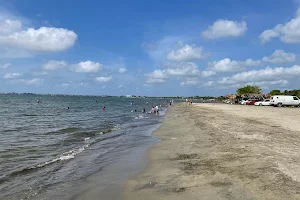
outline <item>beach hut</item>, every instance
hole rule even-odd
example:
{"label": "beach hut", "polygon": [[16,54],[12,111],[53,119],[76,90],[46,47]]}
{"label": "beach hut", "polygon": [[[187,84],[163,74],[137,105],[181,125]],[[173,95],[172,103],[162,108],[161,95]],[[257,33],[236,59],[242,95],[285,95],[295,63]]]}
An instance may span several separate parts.
{"label": "beach hut", "polygon": [[237,96],[236,94],[228,94],[224,97],[227,99],[231,101],[232,102],[236,102]]}

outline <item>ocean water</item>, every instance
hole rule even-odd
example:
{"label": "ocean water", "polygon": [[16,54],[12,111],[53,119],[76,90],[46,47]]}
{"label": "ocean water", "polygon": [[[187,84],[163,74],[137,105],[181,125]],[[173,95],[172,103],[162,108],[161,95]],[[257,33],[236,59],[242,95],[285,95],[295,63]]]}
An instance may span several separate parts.
{"label": "ocean water", "polygon": [[[105,191],[108,199],[107,187],[114,192],[114,187],[124,176],[135,169],[135,163],[140,155],[139,152],[157,141],[151,134],[159,125],[167,108],[165,99],[101,97],[75,96],[19,95],[0,95],[0,199],[84,199],[84,195],[92,194],[97,196],[99,192]],[[159,116],[142,113],[144,107],[148,112],[153,105],[163,105]],[[91,195],[85,199],[92,199]],[[40,103],[36,103],[39,98]],[[106,109],[102,110],[103,105]]]}

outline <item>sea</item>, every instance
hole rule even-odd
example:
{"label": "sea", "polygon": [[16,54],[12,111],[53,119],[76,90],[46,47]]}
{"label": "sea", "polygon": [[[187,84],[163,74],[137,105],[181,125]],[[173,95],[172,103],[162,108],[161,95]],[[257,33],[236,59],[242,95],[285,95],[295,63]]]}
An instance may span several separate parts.
{"label": "sea", "polygon": [[[156,98],[137,98],[90,96],[36,95],[2,94],[0,100],[0,200],[18,200],[31,199],[35,200],[102,199],[122,199],[121,195],[122,185],[126,179],[142,170],[147,158],[146,150],[159,140],[152,136],[152,132],[157,129],[164,118],[170,99]],[[147,112],[151,110],[152,105],[163,105],[158,115],[142,113],[144,107]],[[106,110],[101,110],[104,105]]]}

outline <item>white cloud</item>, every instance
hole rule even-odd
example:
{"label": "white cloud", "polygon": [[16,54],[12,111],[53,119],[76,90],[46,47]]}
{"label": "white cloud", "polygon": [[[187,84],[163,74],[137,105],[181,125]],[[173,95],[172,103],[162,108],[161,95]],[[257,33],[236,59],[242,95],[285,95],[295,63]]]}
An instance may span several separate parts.
{"label": "white cloud", "polygon": [[221,19],[214,22],[213,25],[209,26],[208,29],[202,32],[202,36],[207,39],[213,39],[225,37],[238,37],[244,34],[247,30],[247,26],[246,22],[243,21],[241,22],[234,21],[224,20]]}
{"label": "white cloud", "polygon": [[159,62],[165,59],[167,54],[174,49],[175,49],[182,46],[182,42],[181,42],[179,37],[176,37],[168,36],[166,37],[161,39],[161,40],[149,43],[144,42],[142,45],[142,46],[144,49],[148,54],[150,58],[154,60]]}
{"label": "white cloud", "polygon": [[165,72],[165,70],[155,70],[152,72],[144,75],[148,78],[147,79],[146,82],[149,83],[162,83],[166,82],[166,80],[168,77]]}
{"label": "white cloud", "polygon": [[75,32],[67,29],[62,28],[48,27],[41,27],[37,29],[32,28],[24,29],[21,20],[14,20],[12,16],[6,16],[0,15],[0,51],[3,57],[27,57],[32,55],[41,53],[62,51],[72,47],[77,39],[77,36]]}
{"label": "white cloud", "polygon": [[119,71],[118,69],[119,73],[123,73],[127,72],[127,69],[122,67],[121,69],[120,67]]}
{"label": "white cloud", "polygon": [[20,79],[20,83],[21,82],[27,85],[38,85],[42,83],[43,83],[44,80],[39,78],[35,78],[27,80],[25,79]]}
{"label": "white cloud", "polygon": [[45,70],[55,70],[61,68],[63,68],[67,66],[67,63],[64,61],[58,61],[53,60],[49,61],[42,66],[42,69]]}
{"label": "white cloud", "polygon": [[296,59],[296,55],[292,53],[287,53],[283,50],[278,50],[274,51],[272,55],[268,57],[263,57],[262,61],[267,62],[279,64],[283,63],[294,62]]}
{"label": "white cloud", "polygon": [[11,63],[3,63],[5,64],[0,64],[0,69],[5,69],[11,66]]}
{"label": "white cloud", "polygon": [[198,83],[198,81],[194,80],[188,80],[180,83],[181,86],[190,85],[197,85]]}
{"label": "white cloud", "polygon": [[242,87],[246,85],[251,85],[260,86],[262,89],[269,90],[269,86],[270,86],[274,87],[275,85],[278,90],[278,87],[283,87],[289,85],[289,81],[285,80],[278,80],[276,81],[258,81],[254,82],[238,83],[229,85],[225,85],[221,84],[214,85],[215,88],[220,89],[237,88]]}
{"label": "white cloud", "polygon": [[32,75],[35,76],[41,76],[46,75],[49,73],[45,71],[35,71],[37,72],[32,72]]}
{"label": "white cloud", "polygon": [[192,62],[180,62],[182,63],[178,63],[171,68],[167,68],[165,71],[167,75],[174,76],[190,76],[188,77],[199,76],[200,74],[200,72],[196,64]]}
{"label": "white cloud", "polygon": [[172,51],[168,53],[167,58],[168,60],[177,61],[189,61],[194,60],[203,59],[207,56],[203,54],[203,50],[202,47],[198,47],[187,45],[186,45],[181,48],[175,51],[173,49]]}
{"label": "white cloud", "polygon": [[42,27],[38,29],[29,28],[29,29],[7,35],[0,35],[0,45],[2,46],[20,49],[23,49],[37,53],[48,52],[52,52],[65,50],[73,46],[77,38],[77,36],[74,32],[67,29],[60,28],[46,27]]}
{"label": "white cloud", "polygon": [[274,38],[278,37],[280,34],[275,30],[265,30],[262,34],[261,32],[260,38],[263,43],[269,42],[270,41]]}
{"label": "white cloud", "polygon": [[202,76],[205,77],[209,77],[217,74],[216,73],[215,71],[202,71]]}
{"label": "white cloud", "polygon": [[173,77],[197,77],[201,76],[201,73],[198,68],[196,64],[192,62],[179,62],[181,63],[176,63],[164,65],[164,67],[167,69],[161,70],[156,70],[150,73],[146,74],[145,75],[147,79],[146,82],[149,83],[162,83],[166,82],[167,79],[172,76]]}
{"label": "white cloud", "polygon": [[96,80],[98,82],[108,82],[112,80],[112,76],[109,76],[105,77],[96,77],[95,81]]}
{"label": "white cloud", "polygon": [[19,77],[23,75],[20,73],[6,73],[4,76],[5,79],[14,79]]}
{"label": "white cloud", "polygon": [[84,61],[86,62],[81,62],[73,66],[74,67],[70,70],[72,70],[76,72],[95,73],[98,72],[101,70],[102,66],[103,65],[97,62],[89,61]]}
{"label": "white cloud", "polygon": [[267,82],[273,81],[286,80],[286,79],[295,77],[300,76],[300,66],[296,65],[293,66],[288,68],[285,68],[281,67],[275,68],[266,67],[265,69],[257,70],[253,70],[236,74],[230,77],[225,77],[219,80],[218,82],[219,84],[228,85],[241,84],[257,82],[265,81],[264,82],[269,81]]}
{"label": "white cloud", "polygon": [[250,82],[245,84],[248,85],[254,85],[263,87],[269,85],[276,85],[285,86],[289,84],[290,83],[286,80],[277,80],[275,81],[264,81]]}
{"label": "white cloud", "polygon": [[209,87],[213,86],[214,82],[215,81],[208,81],[204,83],[200,86],[205,87]]}
{"label": "white cloud", "polygon": [[209,69],[214,71],[221,72],[233,72],[240,71],[244,69],[243,67],[239,65],[237,61],[232,61],[228,58],[226,58],[219,61],[215,61],[211,63],[209,63]]}
{"label": "white cloud", "polygon": [[17,31],[21,31],[22,29],[22,23],[19,21],[18,20],[4,19],[5,20],[0,21],[0,35],[5,35],[13,33]]}
{"label": "white cloud", "polygon": [[246,66],[258,66],[262,63],[260,62],[262,61],[258,60],[247,59],[247,60],[243,62],[239,62],[245,65]]}
{"label": "white cloud", "polygon": [[258,59],[258,61],[251,60],[253,59],[248,59],[245,61],[239,61],[231,60],[228,58],[226,58],[219,61],[210,62],[208,65],[210,70],[218,72],[236,72],[244,70],[246,67],[251,66],[257,66],[261,64],[261,63]]}
{"label": "white cloud", "polygon": [[[270,41],[274,38],[280,38],[281,41],[285,43],[300,43],[300,17],[298,13],[297,16],[285,24],[279,24],[274,27],[274,28],[266,30],[265,31],[261,33],[260,38],[263,43],[269,42]],[[299,13],[300,9],[296,12]]]}

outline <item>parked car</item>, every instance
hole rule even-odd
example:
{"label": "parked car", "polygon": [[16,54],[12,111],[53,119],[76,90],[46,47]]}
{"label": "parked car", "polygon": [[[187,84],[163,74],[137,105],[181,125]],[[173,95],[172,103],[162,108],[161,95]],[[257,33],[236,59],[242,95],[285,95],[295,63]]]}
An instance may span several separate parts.
{"label": "parked car", "polygon": [[233,104],[235,103],[230,100],[226,100],[225,103],[229,104]]}
{"label": "parked car", "polygon": [[266,100],[255,102],[255,104],[253,105],[258,106],[269,106],[270,104],[270,99],[264,99]]}
{"label": "parked car", "polygon": [[256,101],[257,102],[260,100],[256,99],[251,99],[247,101],[246,104],[247,105],[254,105]]}
{"label": "parked car", "polygon": [[247,101],[248,103],[248,100],[243,100],[239,103],[242,105],[245,105]]}
{"label": "parked car", "polygon": [[300,102],[299,98],[295,96],[282,95],[278,95],[276,96],[272,96],[271,98],[270,105],[275,106],[281,107],[284,106],[300,106]]}

